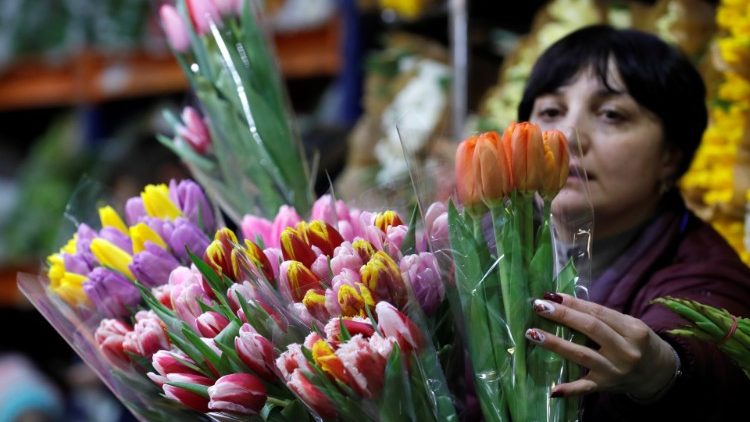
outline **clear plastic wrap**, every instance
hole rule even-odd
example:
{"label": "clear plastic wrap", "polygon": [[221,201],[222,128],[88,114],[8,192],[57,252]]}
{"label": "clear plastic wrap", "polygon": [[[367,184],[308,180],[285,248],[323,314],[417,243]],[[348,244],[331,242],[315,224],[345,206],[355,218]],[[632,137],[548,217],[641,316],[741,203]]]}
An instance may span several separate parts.
{"label": "clear plastic wrap", "polygon": [[[459,311],[463,317],[465,338],[472,369],[475,392],[485,419],[489,421],[573,421],[578,419],[578,398],[558,399],[549,397],[553,386],[579,378],[579,367],[526,339],[530,328],[538,328],[570,341],[583,341],[583,337],[534,314],[532,303],[549,292],[586,297],[586,288],[578,272],[577,266],[587,267],[592,212],[567,214],[560,212],[553,217],[553,198],[568,179],[567,143],[558,140],[548,141],[551,135],[541,133],[537,127],[524,123],[511,125],[502,137],[495,133],[486,133],[465,141],[457,153],[457,178],[459,198],[464,206],[461,211],[451,204],[449,211],[450,243],[454,261]],[[585,175],[572,174],[575,183],[585,184]]]}

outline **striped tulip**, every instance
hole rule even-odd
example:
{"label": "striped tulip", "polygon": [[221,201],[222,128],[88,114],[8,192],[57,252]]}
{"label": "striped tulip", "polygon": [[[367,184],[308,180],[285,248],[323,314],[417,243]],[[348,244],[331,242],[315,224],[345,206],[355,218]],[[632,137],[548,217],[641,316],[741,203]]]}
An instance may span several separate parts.
{"label": "striped tulip", "polygon": [[274,362],[275,360],[275,354],[273,344],[266,338],[256,332],[250,324],[243,324],[240,328],[239,333],[234,342],[235,349],[240,359],[257,375],[268,381],[276,381]]}
{"label": "striped tulip", "polygon": [[379,228],[381,231],[386,232],[389,227],[395,226],[399,226],[404,224],[401,218],[395,211],[391,210],[387,210],[377,214],[375,218],[375,226]]}
{"label": "striped tulip", "polygon": [[244,415],[257,415],[265,404],[267,396],[265,387],[261,380],[251,374],[243,373],[234,373],[218,378],[214,385],[208,388],[209,401],[208,408],[215,411],[224,411]]}
{"label": "striped tulip", "polygon": [[331,400],[307,378],[301,370],[297,369],[292,373],[287,382],[288,387],[298,395],[302,400],[306,404],[316,413],[322,418],[326,420],[332,420],[336,418],[337,414],[335,407]]}
{"label": "striped tulip", "polygon": [[291,260],[298,261],[309,267],[315,260],[317,256],[309,244],[304,229],[304,223],[300,223],[297,229],[288,227],[282,232],[280,239],[282,253],[284,260]]}
{"label": "striped tulip", "polygon": [[377,251],[367,263],[361,267],[360,272],[362,282],[373,294],[376,300],[384,300],[390,302],[401,310],[408,300],[407,288],[401,275],[400,269],[394,260],[385,251]]}
{"label": "striped tulip", "polygon": [[229,320],[224,316],[214,311],[207,311],[196,318],[196,322],[198,330],[203,337],[213,338],[220,334],[223,329],[229,324]]}
{"label": "striped tulip", "polygon": [[395,339],[398,343],[402,351],[407,352],[414,350],[419,350],[424,342],[419,328],[404,314],[399,311],[388,302],[382,301],[376,305],[375,312],[377,316],[379,330],[387,337]]}
{"label": "striped tulip", "polygon": [[213,385],[212,380],[204,376],[190,373],[170,373],[165,376],[166,380],[162,387],[166,397],[176,401],[190,408],[200,412],[207,412],[209,399],[206,397],[180,387],[169,385],[170,382],[188,383],[198,386],[203,386],[207,387]]}
{"label": "striped tulip", "polygon": [[386,359],[378,353],[362,335],[354,335],[350,340],[340,345],[335,354],[347,369],[350,376],[350,386],[354,388],[358,393],[366,398],[371,399],[378,397],[384,386],[384,379]]}
{"label": "striped tulip", "polygon": [[292,260],[282,263],[280,269],[281,289],[295,302],[301,302],[308,290],[315,288],[319,288],[321,284],[319,278],[306,266],[302,262]]}
{"label": "striped tulip", "polygon": [[343,238],[336,229],[335,229],[329,224],[320,220],[314,220],[305,226],[306,237],[309,243],[317,247],[328,257],[332,257],[336,248],[343,242]]}

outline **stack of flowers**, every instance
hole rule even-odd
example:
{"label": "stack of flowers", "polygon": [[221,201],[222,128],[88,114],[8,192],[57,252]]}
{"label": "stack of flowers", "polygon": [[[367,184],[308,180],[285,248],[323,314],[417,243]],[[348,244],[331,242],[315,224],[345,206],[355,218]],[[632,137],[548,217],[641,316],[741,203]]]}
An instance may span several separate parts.
{"label": "stack of flowers", "polygon": [[[577,413],[576,401],[550,400],[550,392],[553,385],[578,377],[577,367],[566,364],[560,357],[533,344],[543,333],[530,327],[538,327],[569,339],[573,336],[567,329],[557,328],[532,314],[532,302],[549,291],[575,294],[575,270],[570,263],[555,276],[552,245],[550,204],[552,199],[565,184],[568,176],[568,148],[564,135],[558,131],[542,132],[537,126],[528,123],[510,124],[502,136],[495,132],[488,132],[466,139],[458,148],[456,162],[458,197],[465,211],[459,212],[452,204],[449,211],[450,244],[454,255],[456,279],[478,397],[485,419],[494,421],[559,420],[575,420]],[[496,248],[488,248],[481,220],[488,210],[491,217],[493,230],[487,235],[495,241]],[[538,192],[544,203],[540,226],[535,227],[533,213],[535,196]]]}
{"label": "stack of flowers", "polygon": [[102,227],[98,232],[83,223],[65,247],[49,258],[49,284],[43,297],[32,293],[40,280],[25,279],[19,285],[51,320],[134,413],[150,419],[181,415],[262,415],[267,418],[305,420],[309,412],[325,419],[396,418],[401,411],[424,420],[448,420],[456,416],[427,326],[446,296],[436,258],[428,249],[429,245],[447,243],[447,214],[442,203],[429,207],[425,233],[410,230],[396,212],[364,213],[326,195],[315,202],[310,221],[303,221],[291,207],[283,206],[273,220],[247,214],[243,220],[243,242],[226,226],[216,230],[211,241],[206,232],[214,229],[213,213],[200,188],[190,181],[147,187],[139,197],[128,199],[125,211],[127,226],[111,206],[100,208]]}
{"label": "stack of flowers", "polygon": [[201,105],[203,116],[194,108],[186,107],[180,117],[165,113],[176,134],[171,138],[159,135],[159,140],[177,154],[188,166],[192,174],[236,224],[245,213],[274,214],[282,204],[290,204],[302,213],[308,211],[314,199],[310,181],[310,174],[301,145],[291,124],[287,101],[275,58],[271,53],[258,20],[258,3],[241,0],[177,0],[176,5],[164,4],[160,10],[161,20],[171,46]]}

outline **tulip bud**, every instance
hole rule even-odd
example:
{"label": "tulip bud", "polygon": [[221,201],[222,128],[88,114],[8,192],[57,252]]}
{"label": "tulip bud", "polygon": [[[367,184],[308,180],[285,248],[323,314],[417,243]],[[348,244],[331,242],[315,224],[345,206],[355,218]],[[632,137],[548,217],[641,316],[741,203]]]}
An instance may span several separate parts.
{"label": "tulip bud", "polygon": [[252,215],[244,215],[241,225],[242,234],[244,238],[256,242],[259,237],[261,239],[265,247],[278,247],[279,242],[278,238],[274,239],[271,235],[272,231],[272,223],[268,220],[264,218]]}
{"label": "tulip bud", "polygon": [[136,321],[133,331],[126,334],[123,342],[123,346],[125,350],[133,354],[150,358],[155,353],[160,350],[169,350],[170,344],[164,324],[156,315],[153,311],[140,311],[135,315]]}
{"label": "tulip bud", "polygon": [[236,235],[229,228],[222,228],[217,231],[213,240],[206,249],[204,260],[220,275],[225,275],[235,280],[236,273],[232,260],[232,253],[233,249],[237,243]]}
{"label": "tulip bud", "polygon": [[168,219],[174,219],[182,215],[180,210],[176,204],[170,199],[168,187],[164,184],[160,184],[158,185],[147,185],[141,194],[141,198],[145,209],[148,215],[152,217]]}
{"label": "tulip bud", "polygon": [[503,198],[511,192],[513,187],[513,183],[510,163],[508,154],[497,132],[487,132],[479,135],[476,142],[473,158],[473,164],[480,197],[488,206],[496,205],[502,202]]}
{"label": "tulip bud", "polygon": [[326,300],[325,291],[319,288],[312,288],[306,292],[302,300],[303,304],[309,313],[315,318],[321,321],[327,320],[330,316],[326,306]]}
{"label": "tulip bud", "polygon": [[219,26],[221,22],[220,14],[214,3],[214,0],[186,0],[191,20],[197,33],[201,35],[209,33],[211,25]]}
{"label": "tulip bud", "polygon": [[404,224],[401,218],[395,211],[391,210],[387,210],[376,215],[375,222],[375,226],[385,233],[389,227],[395,226],[399,226]]}
{"label": "tulip bud", "polygon": [[137,306],[141,298],[139,291],[133,284],[122,275],[102,267],[96,267],[89,275],[88,281],[83,284],[83,289],[87,296],[96,307],[98,312],[105,317],[124,317],[130,315],[131,310]]}
{"label": "tulip bud", "polygon": [[342,344],[336,351],[336,355],[350,374],[351,385],[358,393],[366,398],[371,399],[378,397],[384,385],[386,359],[378,353],[362,335],[354,335],[350,340]]}
{"label": "tulip bud", "polygon": [[287,346],[287,350],[285,351],[276,359],[275,364],[277,368],[278,368],[284,379],[288,381],[293,374],[298,368],[311,373],[313,370],[304,354],[303,353],[300,344],[292,343]]}
{"label": "tulip bud", "polygon": [[[449,239],[448,218],[447,208],[443,202],[435,202],[429,206],[425,216],[425,242],[429,239],[429,243],[432,247],[432,251],[441,251],[447,248]],[[421,250],[427,252],[428,250],[427,245]]]}
{"label": "tulip bud", "polygon": [[169,385],[168,382],[173,382],[188,383],[203,386],[210,386],[214,383],[205,376],[187,373],[170,373],[165,376],[167,382],[162,387],[166,397],[176,401],[190,408],[200,412],[208,412],[208,398],[182,388]]}
{"label": "tulip bud", "polygon": [[385,300],[393,304],[399,308],[403,308],[408,300],[408,293],[397,264],[385,251],[378,251],[372,257],[369,262],[360,269],[360,273],[363,284],[371,291],[377,300]]}
{"label": "tulip bud", "polygon": [[441,279],[438,265],[435,256],[430,253],[421,253],[403,257],[399,265],[403,278],[409,281],[416,297],[424,312],[428,315],[433,315],[444,298],[445,293],[445,289]]}
{"label": "tulip bud", "polygon": [[170,181],[169,192],[170,198],[175,205],[181,210],[183,216],[205,232],[213,232],[215,229],[215,222],[213,210],[202,188],[195,182],[189,179],[179,181],[179,183],[174,180]]}
{"label": "tulip bud", "polygon": [[177,134],[189,144],[195,152],[201,155],[205,155],[211,147],[211,139],[209,131],[204,120],[198,112],[193,107],[187,106],[183,109],[182,116],[183,125],[176,126]]}
{"label": "tulip bud", "polygon": [[91,251],[101,265],[105,267],[110,268],[132,279],[134,277],[128,266],[132,263],[132,258],[130,254],[107,240],[101,238],[97,238],[91,241]]}
{"label": "tulip bud", "polygon": [[176,52],[184,53],[188,50],[190,43],[188,32],[183,21],[175,7],[169,4],[163,4],[160,8],[160,17],[163,29],[170,45]]}
{"label": "tulip bud", "polygon": [[311,408],[322,418],[327,420],[331,420],[335,419],[337,414],[334,406],[330,399],[319,389],[312,383],[307,378],[300,369],[293,371],[287,382],[288,387],[298,395],[302,400],[306,404]]}
{"label": "tulip bud", "polygon": [[219,378],[214,385],[208,388],[209,399],[208,408],[215,411],[223,411],[246,415],[257,415],[263,407],[266,401],[266,391],[262,382],[256,377],[250,374],[244,373],[233,373]]}
{"label": "tulip bud", "polygon": [[420,349],[423,342],[422,336],[419,329],[407,316],[400,312],[388,302],[381,301],[376,306],[376,311],[379,330],[387,337],[394,338],[398,343],[401,350],[407,352]]}
{"label": "tulip bud", "polygon": [[555,196],[566,183],[569,171],[569,157],[567,141],[564,134],[558,130],[544,131],[542,135],[543,140],[545,169],[542,182],[541,193],[544,198],[549,199]]}
{"label": "tulip bud", "polygon": [[302,263],[297,261],[285,261],[280,268],[280,276],[282,284],[281,288],[288,293],[289,297],[295,302],[302,301],[307,291],[313,288],[319,288],[321,283],[318,277]]}
{"label": "tulip bud", "polygon": [[173,373],[192,373],[199,375],[193,368],[194,362],[187,356],[180,352],[165,350],[160,350],[152,355],[152,365],[159,375],[164,376]]}
{"label": "tulip bud", "polygon": [[147,215],[143,202],[142,197],[134,197],[127,199],[125,207],[125,215],[128,225],[134,225],[143,220]]}
{"label": "tulip bud", "polygon": [[357,238],[352,243],[352,247],[359,256],[362,262],[368,262],[373,255],[374,255],[376,251],[372,244],[365,239]]}
{"label": "tulip bud", "polygon": [[[286,205],[282,205],[272,224],[271,233],[271,238],[278,243],[282,233],[287,227],[294,227],[303,220],[300,217],[292,207]],[[280,243],[272,245],[265,245],[268,246],[280,246]]]}
{"label": "tulip bud", "polygon": [[105,357],[110,363],[119,368],[124,369],[128,367],[130,363],[130,359],[124,350],[123,343],[125,337],[132,329],[129,325],[121,321],[114,319],[103,319],[95,331],[94,338],[97,344]]}
{"label": "tulip bud", "polygon": [[132,249],[134,254],[141,252],[145,250],[145,244],[148,242],[164,249],[168,248],[165,242],[154,230],[144,223],[139,223],[130,227],[129,231],[132,242]]}
{"label": "tulip bud", "polygon": [[315,260],[317,256],[310,246],[306,237],[304,230],[300,230],[289,227],[282,232],[280,240],[282,252],[284,259],[298,261],[309,267]]}
{"label": "tulip bud", "polygon": [[[249,270],[254,273],[257,278],[261,275],[273,286],[275,283],[274,270],[268,258],[262,249],[257,244],[245,239],[244,248],[234,250],[242,252],[241,259],[246,260],[245,263],[246,270]],[[233,265],[237,271],[237,280],[241,279],[244,274],[241,273],[239,261],[235,261],[235,256],[233,253]]]}
{"label": "tulip bud", "polygon": [[341,310],[341,315],[347,317],[353,317],[358,316],[363,317],[367,316],[366,309],[374,306],[375,302],[369,289],[363,283],[356,283],[354,286],[347,284],[340,285],[337,291],[337,297],[339,306]]}
{"label": "tulip bud", "polygon": [[346,384],[351,384],[350,376],[347,370],[330,345],[324,340],[320,339],[312,345],[311,350],[314,362],[323,372],[333,379],[337,379]]}
{"label": "tulip bud", "polygon": [[526,122],[510,124],[504,133],[502,141],[506,152],[510,157],[513,184],[520,192],[533,192],[541,188],[542,178],[545,164],[542,134],[539,126]]}
{"label": "tulip bud", "polygon": [[150,242],[145,245],[145,250],[134,255],[131,263],[128,268],[139,282],[150,287],[155,287],[167,283],[171,271],[178,267],[180,264],[175,257],[164,249]]}
{"label": "tulip bud", "polygon": [[268,381],[276,381],[274,363],[274,348],[272,343],[266,338],[259,334],[248,324],[243,324],[240,328],[238,336],[235,339],[235,350],[242,361],[257,375]]}
{"label": "tulip bud", "polygon": [[335,249],[343,242],[342,236],[329,224],[320,220],[315,220],[306,225],[306,237],[310,244],[316,246],[328,257],[332,257]]}
{"label": "tulip bud", "polygon": [[193,223],[188,219],[180,217],[174,220],[174,227],[168,240],[169,246],[177,258],[183,263],[189,263],[190,261],[187,250],[198,256],[202,256],[205,252],[210,241],[208,237]]}
{"label": "tulip bud", "polygon": [[479,184],[480,176],[476,170],[474,161],[474,157],[478,136],[473,136],[460,143],[457,149],[455,159],[455,173],[457,194],[459,202],[464,205],[467,209],[472,209],[481,205],[481,194]]}
{"label": "tulip bud", "polygon": [[368,319],[355,317],[353,318],[331,318],[325,326],[324,330],[327,340],[334,345],[338,345],[341,340],[342,323],[351,337],[359,335],[365,338],[370,338],[375,332],[374,328]]}
{"label": "tulip bud", "polygon": [[196,323],[199,331],[202,336],[210,338],[213,338],[220,334],[223,329],[229,324],[229,320],[222,315],[214,311],[207,311],[196,318]]}
{"label": "tulip bud", "polygon": [[[350,242],[345,241],[340,246],[335,249],[333,257],[330,262],[330,269],[333,274],[338,274],[345,268],[358,272],[363,262],[358,252],[355,250]],[[366,242],[363,239],[362,242]]]}
{"label": "tulip bud", "polygon": [[128,233],[127,227],[117,212],[110,206],[107,206],[99,208],[99,212],[100,220],[102,227],[111,227],[116,229],[120,231],[121,233],[126,234]]}

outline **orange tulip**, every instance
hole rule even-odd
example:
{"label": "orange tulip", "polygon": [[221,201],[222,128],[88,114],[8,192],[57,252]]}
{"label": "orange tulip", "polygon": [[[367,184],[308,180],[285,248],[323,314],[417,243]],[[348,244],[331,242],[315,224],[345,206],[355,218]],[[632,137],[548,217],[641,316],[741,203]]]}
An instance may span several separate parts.
{"label": "orange tulip", "polygon": [[475,180],[478,184],[478,189],[481,197],[487,205],[496,204],[509,194],[513,187],[511,169],[507,153],[497,132],[487,132],[479,135],[475,147],[473,158],[473,166],[477,176]]}
{"label": "orange tulip", "polygon": [[538,126],[527,122],[511,124],[506,130],[502,140],[505,150],[509,154],[512,171],[512,179],[517,189],[523,192],[533,192],[540,189],[545,168],[544,157],[544,150],[541,130]]}
{"label": "orange tulip", "polygon": [[555,196],[565,184],[569,173],[569,157],[567,140],[564,134],[557,130],[544,131],[542,135],[544,151],[545,165],[545,172],[543,177],[542,186],[540,190],[543,197],[549,199]]}
{"label": "orange tulip", "polygon": [[455,164],[455,174],[457,189],[458,200],[466,207],[470,207],[482,203],[477,181],[478,175],[474,166],[474,153],[479,136],[473,136],[460,143],[456,151]]}

